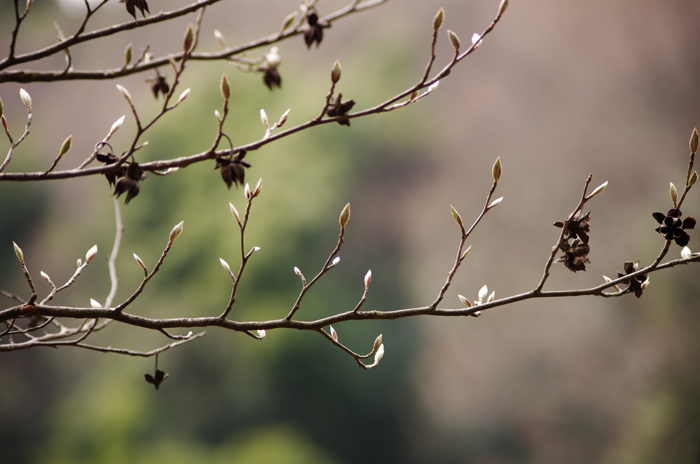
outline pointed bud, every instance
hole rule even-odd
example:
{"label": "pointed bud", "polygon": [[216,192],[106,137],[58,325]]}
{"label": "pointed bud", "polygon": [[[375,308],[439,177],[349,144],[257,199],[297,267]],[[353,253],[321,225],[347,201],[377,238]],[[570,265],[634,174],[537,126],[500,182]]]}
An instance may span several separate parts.
{"label": "pointed bud", "polygon": [[296,11],[287,16],[283,21],[281,32],[285,31],[285,30],[291,26],[292,22],[296,19],[297,15]]}
{"label": "pointed bud", "polygon": [[225,74],[222,74],[221,80],[220,83],[220,89],[223,97],[226,101],[229,100],[230,96],[230,88],[228,80]]}
{"label": "pointed bud", "polygon": [[190,51],[194,42],[194,30],[192,24],[188,24],[185,34],[183,42],[183,51],[186,53]]}
{"label": "pointed bud", "polygon": [[176,102],[174,106],[176,106],[180,104],[181,102],[185,100],[185,99],[189,94],[191,89],[189,88],[188,88],[182,92],[180,96]]}
{"label": "pointed bud", "polygon": [[493,180],[497,182],[500,178],[502,173],[502,165],[500,157],[500,155],[495,162],[492,168],[492,174]]}
{"label": "pointed bud", "polygon": [[340,262],[340,257],[336,256],[331,263],[330,267],[332,267],[336,265]]}
{"label": "pointed bud", "polygon": [[477,43],[481,40],[481,36],[479,34],[475,33],[474,32],[471,38],[471,42],[474,46],[475,44],[475,48],[479,46],[481,44],[477,45]]}
{"label": "pointed bud", "polygon": [[418,95],[418,90],[414,90],[410,95],[409,97],[409,101],[411,101],[415,100]]}
{"label": "pointed bud", "polygon": [[100,303],[94,299],[91,298],[90,300],[90,304],[92,308],[99,309],[103,307],[101,303]]}
{"label": "pointed bud", "polygon": [[241,224],[239,214],[237,210],[233,204],[231,203],[229,203],[231,213],[238,223],[239,225]]}
{"label": "pointed bud", "polygon": [[454,31],[448,30],[448,36],[451,43],[456,52],[459,52],[459,50],[461,46],[460,40]]}
{"label": "pointed bud", "polygon": [[225,49],[229,47],[222,33],[218,30],[214,30],[214,34],[218,42],[220,43],[221,47]]}
{"label": "pointed bud", "polygon": [[440,80],[439,82],[439,80],[429,86],[426,92],[426,95],[432,93],[439,85]]}
{"label": "pointed bud", "polygon": [[60,148],[58,157],[62,156],[70,150],[72,143],[72,135],[69,136],[69,137],[65,139]]}
{"label": "pointed bud", "polygon": [[295,266],[294,269],[295,274],[296,274],[300,277],[303,286],[306,286],[307,283],[305,277],[298,267]]}
{"label": "pointed bud", "polygon": [[14,250],[16,255],[20,262],[24,263],[24,259],[23,252],[19,246],[13,241]]}
{"label": "pointed bud", "polygon": [[[609,283],[612,282],[612,279],[604,275],[603,276],[604,280]],[[622,290],[616,285],[613,285],[613,288],[618,291]]]}
{"label": "pointed bud", "polygon": [[129,65],[133,57],[133,48],[131,43],[129,43],[125,50],[124,54],[125,62],[125,67]]}
{"label": "pointed bud", "polygon": [[464,229],[463,222],[460,215],[459,214],[452,205],[450,205],[451,211],[452,216],[455,221],[460,227],[460,228]]}
{"label": "pointed bud", "polygon": [[82,266],[82,259],[78,258],[80,259],[77,259],[76,264],[78,268]]}
{"label": "pointed bud", "polygon": [[261,248],[257,246],[255,246],[251,249],[250,254],[251,254],[260,250]]}
{"label": "pointed bud", "polygon": [[90,262],[96,255],[98,251],[98,249],[97,245],[94,245],[94,246],[90,248],[86,254],[86,262]]}
{"label": "pointed bud", "polygon": [[130,94],[127,89],[119,84],[115,84],[117,88],[131,106],[133,106],[132,99],[131,95]]}
{"label": "pointed bud", "polygon": [[44,271],[40,271],[40,274],[43,279],[48,282],[48,283],[53,285],[51,280],[49,276]]}
{"label": "pointed bud", "polygon": [[261,109],[260,112],[260,117],[261,121],[266,128],[268,128],[270,127],[267,115],[264,109]]}
{"label": "pointed bud", "polygon": [[380,334],[375,340],[373,346],[373,351],[375,351],[379,349],[379,348],[382,344],[382,334]]}
{"label": "pointed bud", "polygon": [[468,299],[462,295],[458,293],[458,297],[463,305],[466,307],[470,307],[472,306]]}
{"label": "pointed bud", "polygon": [[220,259],[220,263],[225,270],[226,270],[230,275],[231,271],[229,264],[222,258],[218,258]]}
{"label": "pointed bud", "polygon": [[251,192],[250,187],[248,183],[247,182],[244,188],[244,195],[246,199],[251,199]]}
{"label": "pointed bud", "polygon": [[462,260],[466,258],[470,251],[472,246],[471,245],[462,253],[461,258]]}
{"label": "pointed bud", "polygon": [[599,194],[605,190],[608,184],[608,181],[606,181],[595,189],[591,194],[586,197],[586,199],[589,199]]}
{"label": "pointed bud", "polygon": [[492,291],[490,295],[489,295],[487,299],[487,303],[494,301],[495,297],[495,291]]}
{"label": "pointed bud", "polygon": [[214,114],[216,119],[220,122],[222,121],[222,117],[218,109],[215,109]]}
{"label": "pointed bud", "polygon": [[691,136],[689,144],[690,150],[691,153],[695,153],[697,151],[699,143],[699,138],[697,128],[694,128],[692,133]]}
{"label": "pointed bud", "polygon": [[332,83],[335,84],[338,82],[341,76],[342,69],[338,60],[336,60],[333,66],[331,76]]}
{"label": "pointed bud", "polygon": [[29,94],[24,88],[20,88],[20,98],[27,108],[28,112],[31,112],[32,108],[32,102],[31,98]]}
{"label": "pointed bud", "polygon": [[499,17],[503,15],[509,5],[509,0],[502,0],[500,4],[497,16]]}
{"label": "pointed bud", "polygon": [[364,282],[365,290],[367,290],[371,282],[372,278],[372,274],[371,270],[368,270],[366,274],[365,273]]}
{"label": "pointed bud", "polygon": [[340,215],[339,219],[339,223],[341,228],[345,228],[349,220],[350,216],[350,203],[347,203],[345,207],[343,209]]}
{"label": "pointed bud", "polygon": [[144,262],[143,261],[136,253],[133,253],[133,257],[138,264],[142,267],[145,272],[147,269]]}
{"label": "pointed bud", "polygon": [[384,346],[382,343],[377,350],[377,351],[374,358],[374,364],[378,364],[379,361],[383,358],[385,350],[384,351]]}
{"label": "pointed bud", "polygon": [[481,301],[486,297],[488,293],[488,289],[487,285],[485,285],[479,290],[478,295],[480,301]]}
{"label": "pointed bud", "polygon": [[490,209],[496,206],[502,202],[503,200],[503,196],[492,201],[491,204],[488,205],[488,209]]}
{"label": "pointed bud", "polygon": [[440,9],[437,13],[434,19],[433,25],[433,29],[436,33],[441,27],[444,20],[445,12],[444,13],[444,8],[440,8]]}
{"label": "pointed bud", "polygon": [[125,115],[123,115],[116,121],[115,121],[111,127],[110,132],[110,134],[113,134],[122,126],[125,119]]}
{"label": "pointed bud", "polygon": [[332,337],[336,342],[338,341],[338,337],[337,333],[333,327],[332,326],[328,326],[330,327],[330,333]]}
{"label": "pointed bud", "polygon": [[678,193],[676,186],[672,183],[670,183],[669,192],[674,205],[675,207],[677,203]]}
{"label": "pointed bud", "polygon": [[693,172],[688,180],[688,184],[687,182],[688,187],[691,187],[697,180],[698,176],[697,171],[693,171]]}
{"label": "pointed bud", "polygon": [[680,253],[680,254],[683,259],[688,259],[691,257],[692,253],[688,246],[684,246]]}
{"label": "pointed bud", "polygon": [[261,192],[262,186],[262,178],[260,178],[252,194],[253,197],[257,197]]}
{"label": "pointed bud", "polygon": [[280,118],[280,119],[277,124],[278,127],[282,127],[285,123],[291,110],[291,108],[287,110],[286,110]]}
{"label": "pointed bud", "polygon": [[169,241],[172,242],[177,239],[182,232],[184,227],[184,221],[182,221],[176,225],[172,230],[170,233],[169,237]]}

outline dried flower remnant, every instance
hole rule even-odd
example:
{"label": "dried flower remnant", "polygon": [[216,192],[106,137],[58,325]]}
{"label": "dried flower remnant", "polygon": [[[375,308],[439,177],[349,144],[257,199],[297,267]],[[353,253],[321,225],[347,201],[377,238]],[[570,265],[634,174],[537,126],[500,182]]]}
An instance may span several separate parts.
{"label": "dried flower remnant", "polygon": [[342,101],[342,94],[339,93],[335,100],[330,103],[326,114],[330,117],[340,117],[338,124],[346,126],[350,126],[350,122],[348,117],[346,115],[352,108],[355,104],[354,100],[350,100]]}
{"label": "dried flower remnant", "polygon": [[585,243],[578,239],[575,239],[571,244],[567,241],[563,242],[561,246],[562,251],[566,254],[563,256],[556,260],[556,262],[563,262],[566,267],[573,272],[582,271],[586,271],[585,263],[590,262],[588,258],[588,254],[590,251],[590,247]]}
{"label": "dried flower remnant", "polygon": [[[96,156],[96,160],[105,164],[106,165],[110,165],[115,163],[120,159],[112,153],[105,154],[99,153]],[[123,172],[120,170],[114,170],[116,171],[105,172],[104,175],[112,188],[115,184],[117,179],[123,177]]]}
{"label": "dried flower remnant", "polygon": [[276,88],[281,88],[281,77],[276,67],[272,67],[264,69],[263,74],[263,80],[264,84],[268,87],[270,91],[274,90]]}
{"label": "dried flower remnant", "polygon": [[217,157],[215,169],[220,169],[222,179],[223,179],[229,190],[232,185],[243,185],[245,177],[245,168],[251,167],[250,163],[243,161],[246,151],[242,149],[236,156],[231,159],[224,157]]}
{"label": "dried flower remnant", "polygon": [[692,217],[687,217],[681,221],[682,212],[678,209],[672,208],[665,214],[660,212],[656,212],[652,214],[655,220],[661,225],[654,230],[663,235],[666,240],[674,240],[676,244],[683,247],[689,244],[690,237],[686,231],[694,228],[696,224],[696,220]]}
{"label": "dried flower remnant", "polygon": [[131,162],[128,167],[126,176],[121,177],[116,183],[113,195],[114,194],[118,199],[122,194],[126,193],[125,204],[129,204],[130,200],[137,196],[140,190],[139,182],[145,177],[143,171],[136,162]]}
{"label": "dried flower remnant", "polygon": [[304,40],[306,44],[308,50],[315,42],[317,49],[323,39],[323,28],[324,26],[320,24],[318,16],[315,12],[311,12],[307,17],[307,21],[309,26],[304,35]]}
{"label": "dried flower remnant", "polygon": [[170,91],[170,87],[165,77],[158,74],[155,79],[151,80],[152,84],[151,85],[151,90],[153,94],[156,99],[158,98],[159,94],[161,94],[165,97],[168,93]]}
{"label": "dried flower remnant", "polygon": [[146,0],[118,0],[122,3],[125,3],[126,8],[127,12],[131,15],[136,19],[136,8],[138,8],[141,13],[144,17],[146,12],[150,13]]}
{"label": "dried flower remnant", "polygon": [[555,222],[554,226],[561,228],[564,227],[564,239],[567,240],[573,238],[578,238],[587,246],[589,239],[588,233],[590,232],[590,212],[582,216],[580,212],[577,212],[571,220],[566,223],[560,222]]}
{"label": "dried flower remnant", "polygon": [[[628,285],[624,292],[627,293],[634,293],[637,298],[641,297],[643,291],[649,284],[649,278],[648,274],[643,274],[630,278]],[[618,277],[623,277],[637,271],[640,263],[638,262],[624,262],[624,273],[618,273]]]}
{"label": "dried flower remnant", "polygon": [[155,389],[158,390],[161,383],[167,378],[169,374],[159,369],[155,369],[155,375],[148,374],[148,373],[144,375],[146,382],[154,385]]}

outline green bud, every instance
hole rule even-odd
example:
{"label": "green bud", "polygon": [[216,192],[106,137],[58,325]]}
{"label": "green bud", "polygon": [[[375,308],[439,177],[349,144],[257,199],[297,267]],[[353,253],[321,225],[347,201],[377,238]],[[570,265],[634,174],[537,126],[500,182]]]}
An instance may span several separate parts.
{"label": "green bud", "polygon": [[194,42],[194,30],[192,24],[190,23],[187,27],[183,42],[183,51],[186,52],[186,53],[190,51]]}
{"label": "green bud", "polygon": [[688,187],[691,187],[697,180],[698,176],[697,171],[693,171],[693,172],[688,180]]}
{"label": "green bud", "polygon": [[20,262],[24,262],[23,252],[19,246],[14,242],[13,241],[14,250],[16,255]]}
{"label": "green bud", "polygon": [[444,8],[440,8],[440,9],[437,13],[434,19],[433,25],[433,29],[436,33],[441,27],[444,20],[445,12],[444,13]]}
{"label": "green bud", "polygon": [[222,76],[220,84],[220,89],[223,96],[226,101],[228,101],[230,97],[230,88],[228,80],[225,74],[222,74]]}
{"label": "green bud", "polygon": [[452,216],[455,221],[462,229],[464,228],[462,218],[452,205],[450,207]]}
{"label": "green bud", "polygon": [[497,16],[499,17],[503,15],[509,5],[509,0],[502,0],[499,6],[498,14]]}
{"label": "green bud", "polygon": [[461,45],[460,40],[454,31],[448,30],[448,36],[452,45],[456,52],[458,52],[460,48]]}
{"label": "green bud", "polygon": [[502,172],[502,164],[499,156],[494,164],[492,168],[492,174],[493,178],[496,182],[500,179]]}
{"label": "green bud", "polygon": [[169,237],[169,241],[172,242],[177,239],[182,232],[184,227],[184,221],[182,221],[176,225],[172,230]]}
{"label": "green bud", "polygon": [[691,136],[689,144],[691,153],[695,153],[697,151],[699,143],[699,138],[697,128],[694,128]]}
{"label": "green bud", "polygon": [[133,50],[132,45],[133,44],[129,43],[125,50],[125,67],[129,65],[132,59],[133,55]]}
{"label": "green bud", "polygon": [[331,77],[332,83],[335,84],[338,82],[341,76],[342,69],[338,60],[336,60],[333,66]]}
{"label": "green bud", "polygon": [[297,15],[296,11],[287,16],[284,20],[283,23],[281,30],[282,32],[284,31],[291,26],[292,22],[296,19]]}
{"label": "green bud", "polygon": [[69,137],[65,139],[60,148],[58,157],[62,156],[70,150],[72,143],[72,135],[69,136]]}
{"label": "green bud", "polygon": [[339,223],[341,228],[345,228],[349,220],[350,216],[350,203],[348,203],[343,209],[340,215],[339,219]]}

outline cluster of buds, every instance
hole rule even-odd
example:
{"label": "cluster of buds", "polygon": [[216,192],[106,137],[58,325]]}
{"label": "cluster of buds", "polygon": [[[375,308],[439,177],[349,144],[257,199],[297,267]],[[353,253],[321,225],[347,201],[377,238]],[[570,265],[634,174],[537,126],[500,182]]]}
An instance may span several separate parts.
{"label": "cluster of buds", "polygon": [[561,245],[561,249],[565,254],[555,262],[563,262],[566,267],[573,272],[582,271],[586,270],[585,264],[589,262],[588,255],[590,251],[588,233],[590,230],[590,212],[584,215],[579,211],[571,218],[565,222],[554,222],[555,227],[563,228],[563,241]]}

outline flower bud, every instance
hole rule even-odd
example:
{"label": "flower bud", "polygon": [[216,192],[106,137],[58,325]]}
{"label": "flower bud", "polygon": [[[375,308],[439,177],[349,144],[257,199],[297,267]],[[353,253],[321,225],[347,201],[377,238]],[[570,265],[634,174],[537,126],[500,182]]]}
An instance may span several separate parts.
{"label": "flower bud", "polygon": [[339,80],[340,79],[342,70],[340,64],[338,60],[336,60],[333,66],[331,74],[331,79],[333,84],[336,84]]}
{"label": "flower bud", "polygon": [[184,38],[183,43],[183,52],[188,53],[192,47],[192,46],[194,42],[194,30],[192,24],[190,23],[187,27]]}
{"label": "flower bud", "polygon": [[460,228],[464,229],[462,218],[452,205],[450,207],[452,216],[455,221],[460,227]]}
{"label": "flower bud", "polygon": [[670,183],[669,191],[674,207],[677,203],[678,193],[676,186],[672,183]]}
{"label": "flower bud", "polygon": [[332,267],[336,265],[340,262],[340,257],[336,256],[331,263],[330,267],[331,266]]}
{"label": "flower bud", "polygon": [[465,259],[470,252],[472,246],[471,245],[462,253],[461,258],[461,259]]}
{"label": "flower bud", "polygon": [[436,33],[441,27],[444,20],[444,8],[440,8],[440,9],[437,13],[434,19],[433,25],[433,29]]}
{"label": "flower bud", "polygon": [[379,348],[382,344],[382,334],[380,334],[375,340],[373,346],[373,351],[375,351],[379,349]]}
{"label": "flower bud", "polygon": [[260,117],[261,121],[266,128],[268,128],[270,127],[268,118],[266,113],[264,109],[261,109],[260,112]]}
{"label": "flower bud", "polygon": [[330,333],[332,337],[336,342],[338,341],[338,337],[337,333],[333,327],[332,326],[328,326],[330,327]]}
{"label": "flower bud", "polygon": [[688,180],[688,187],[691,187],[697,180],[698,176],[697,171],[693,171],[693,172]]}
{"label": "flower bud", "polygon": [[187,89],[183,91],[174,105],[175,106],[179,105],[181,102],[185,100],[185,99],[189,94],[191,89],[189,88],[187,88]]}
{"label": "flower bud", "polygon": [[222,33],[221,33],[218,29],[213,32],[218,42],[220,43],[221,47],[225,49],[229,47]]}
{"label": "flower bud", "polygon": [[20,89],[20,98],[27,108],[28,112],[31,112],[32,108],[32,102],[31,98],[29,94],[25,89],[21,88]]}
{"label": "flower bud", "polygon": [[340,215],[339,219],[339,223],[341,228],[345,228],[349,220],[350,216],[350,203],[347,203],[345,207],[343,209]]}
{"label": "flower bud", "polygon": [[97,309],[99,309],[103,307],[101,303],[100,303],[94,299],[91,298],[90,301],[91,307]]}
{"label": "flower bud", "polygon": [[133,257],[136,261],[144,270],[145,272],[146,268],[145,264],[143,261],[136,253],[133,253]]}
{"label": "flower bud", "polygon": [[606,181],[595,189],[591,194],[586,197],[586,199],[589,199],[597,195],[606,189],[607,185],[608,185],[608,181]]}
{"label": "flower bud", "polygon": [[262,340],[266,335],[266,331],[263,329],[259,329],[260,330],[257,330],[258,335]]}
{"label": "flower bud", "polygon": [[377,351],[374,358],[374,364],[376,364],[383,358],[385,350],[384,351],[384,346],[382,343],[377,350]]}
{"label": "flower bud", "polygon": [[225,74],[222,74],[222,77],[220,83],[220,88],[222,95],[226,101],[228,101],[230,97],[230,88],[228,80]]}
{"label": "flower bud", "polygon": [[499,17],[503,15],[509,5],[509,0],[502,0],[499,6],[499,8],[497,16]]}
{"label": "flower bud", "polygon": [[461,46],[460,40],[459,39],[457,35],[453,31],[449,30],[448,31],[448,36],[451,43],[456,52],[458,52]]}
{"label": "flower bud", "polygon": [[496,206],[502,202],[503,198],[504,197],[500,197],[490,202],[492,203],[488,205],[488,209],[490,209]]}
{"label": "flower bud", "polygon": [[697,128],[694,128],[692,133],[691,136],[689,144],[690,150],[691,153],[695,153],[697,151],[699,143],[699,138]]}
{"label": "flower bud", "polygon": [[129,65],[132,59],[133,55],[133,48],[131,43],[129,43],[125,50],[124,54],[125,60],[125,67]]}
{"label": "flower bud", "polygon": [[70,150],[72,143],[72,135],[69,136],[69,137],[65,139],[60,148],[58,157],[62,156]]}
{"label": "flower bud", "polygon": [[116,121],[115,121],[111,127],[110,132],[110,134],[113,134],[122,126],[125,119],[125,115],[123,115]]}
{"label": "flower bud", "polygon": [[462,295],[460,294],[459,293],[458,297],[462,303],[465,307],[470,307],[472,306],[468,299]]}
{"label": "flower bud", "polygon": [[493,180],[497,182],[500,178],[502,173],[502,165],[500,157],[500,155],[495,162],[492,168],[492,174]]}
{"label": "flower bud", "polygon": [[98,249],[97,245],[94,245],[94,246],[90,248],[86,254],[86,262],[89,262],[96,256]]}
{"label": "flower bud", "polygon": [[177,239],[182,232],[184,227],[184,221],[182,221],[176,225],[172,230],[170,233],[169,237],[169,241],[172,242]]}
{"label": "flower bud", "polygon": [[292,22],[296,19],[297,15],[296,11],[287,16],[283,21],[281,32],[285,31],[285,30],[291,26]]}
{"label": "flower bud", "polygon": [[680,254],[683,259],[688,259],[691,257],[692,253],[688,246],[684,246],[680,253]]}
{"label": "flower bud", "polygon": [[225,270],[229,273],[231,273],[231,270],[229,264],[222,258],[220,258],[220,263]]}
{"label": "flower bud", "polygon": [[366,290],[367,290],[371,282],[372,278],[372,274],[371,270],[368,270],[364,278],[364,285]]}
{"label": "flower bud", "polygon": [[130,94],[127,89],[119,84],[115,84],[117,88],[131,106],[133,106],[132,99],[131,95]]}
{"label": "flower bud", "polygon": [[229,203],[231,213],[238,223],[239,225],[241,224],[239,214],[237,210],[233,204],[231,203]]}
{"label": "flower bud", "polygon": [[20,262],[23,262],[24,260],[23,252],[19,246],[14,242],[13,241],[14,250],[16,255]]}
{"label": "flower bud", "polygon": [[262,186],[262,178],[260,178],[252,194],[253,197],[257,197],[261,192]]}

